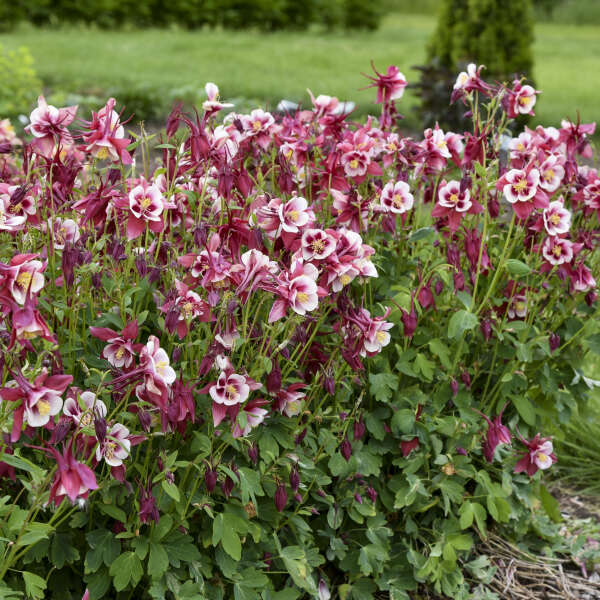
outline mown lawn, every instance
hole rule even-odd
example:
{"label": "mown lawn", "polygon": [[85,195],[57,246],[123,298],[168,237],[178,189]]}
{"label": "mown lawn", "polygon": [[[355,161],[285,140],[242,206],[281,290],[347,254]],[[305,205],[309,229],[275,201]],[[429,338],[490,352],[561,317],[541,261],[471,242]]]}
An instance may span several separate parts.
{"label": "mown lawn", "polygon": [[[358,90],[366,83],[359,73],[369,71],[371,58],[381,70],[391,63],[396,63],[413,82],[417,73],[410,67],[424,60],[426,42],[435,25],[435,19],[429,16],[392,14],[385,19],[379,31],[371,33],[330,33],[316,32],[263,34],[256,32],[154,30],[108,32],[73,28],[60,30],[37,30],[23,27],[12,33],[0,35],[0,43],[7,47],[28,46],[34,57],[38,73],[48,87],[65,91],[102,93],[113,88],[132,86],[159,90],[201,88],[207,80],[218,83],[225,98],[241,97],[273,105],[283,97],[295,100],[306,98],[306,87],[317,93],[327,93],[365,105],[372,99],[372,92]],[[598,93],[600,81],[600,26],[541,24],[536,27],[535,54],[535,75],[538,86],[544,92],[539,101],[538,121],[556,125],[565,114],[576,119],[576,110],[580,111],[583,120],[600,120]],[[403,105],[405,113],[410,113],[410,91]]]}

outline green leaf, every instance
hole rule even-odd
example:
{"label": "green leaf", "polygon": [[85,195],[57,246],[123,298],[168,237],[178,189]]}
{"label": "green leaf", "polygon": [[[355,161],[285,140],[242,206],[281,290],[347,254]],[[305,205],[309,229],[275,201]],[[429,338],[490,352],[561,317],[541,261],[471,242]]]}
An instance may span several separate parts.
{"label": "green leaf", "polygon": [[388,372],[382,372],[384,373],[369,374],[370,391],[378,402],[386,402],[391,399],[393,391],[397,390],[398,386],[398,377]]}
{"label": "green leaf", "polygon": [[485,508],[480,504],[476,502],[472,503],[473,511],[477,525],[477,526],[484,537],[487,537],[486,522],[487,514]]}
{"label": "green leaf", "polygon": [[410,409],[400,409],[395,412],[391,421],[391,428],[394,433],[400,433],[405,434],[412,433],[416,420],[414,411]]}
{"label": "green leaf", "polygon": [[232,514],[224,513],[220,513],[215,519],[213,523],[213,545],[215,545],[220,541],[225,552],[235,560],[241,560],[241,542],[235,526],[236,524]]}
{"label": "green leaf", "polygon": [[556,523],[559,523],[563,521],[558,501],[553,497],[547,489],[545,485],[541,484],[540,487],[540,499],[543,507],[545,511],[552,521]]}
{"label": "green leaf", "polygon": [[528,265],[521,261],[516,259],[508,259],[505,264],[506,268],[510,274],[520,276],[528,275],[531,271],[531,269]]}
{"label": "green leaf", "polygon": [[27,596],[36,600],[41,600],[45,597],[46,581],[41,577],[31,572],[23,571],[22,574],[25,585],[25,591]]}
{"label": "green leaf", "polygon": [[450,358],[450,352],[447,346],[439,339],[433,339],[428,342],[429,348],[431,352],[439,358],[443,366],[447,369],[451,369],[452,365]]}
{"label": "green leaf", "polygon": [[152,533],[152,540],[156,542],[160,541],[163,538],[171,531],[173,524],[173,518],[169,515],[162,515],[159,521],[156,525]]}
{"label": "green leaf", "polygon": [[169,482],[164,478],[161,484],[162,488],[177,504],[180,500],[180,495],[179,490],[175,484]]}
{"label": "green leaf", "polygon": [[596,354],[600,356],[600,333],[596,333],[587,337],[585,341],[591,351]]}
{"label": "green leaf", "polygon": [[26,532],[21,537],[18,542],[18,546],[26,546],[31,545],[43,539],[46,539],[53,530],[52,526],[45,523],[40,523],[34,522],[28,524]]}
{"label": "green leaf", "polygon": [[411,233],[409,237],[409,241],[414,242],[426,239],[430,236],[435,233],[435,228],[431,227],[423,227]]}
{"label": "green leaf", "polygon": [[462,336],[465,331],[475,328],[479,324],[476,315],[465,310],[461,310],[453,314],[453,315],[450,319],[448,327],[448,336],[451,338],[458,338]]}
{"label": "green leaf", "polygon": [[474,513],[473,504],[467,501],[462,504],[459,510],[459,516],[460,514],[459,522],[461,529],[466,529],[472,526],[474,517]]}
{"label": "green leaf", "polygon": [[165,548],[160,544],[151,541],[150,546],[150,550],[147,568],[148,573],[152,579],[160,579],[167,570],[169,566],[169,559]]}
{"label": "green leaf", "polygon": [[429,361],[424,354],[420,353],[416,356],[414,363],[415,368],[420,371],[426,381],[430,381],[433,379],[433,375],[435,366],[433,362]]}
{"label": "green leaf", "polygon": [[134,552],[129,551],[120,555],[112,564],[109,572],[113,579],[113,585],[117,591],[121,591],[127,587],[130,583],[134,586],[139,582],[143,574],[143,570],[140,559]]}
{"label": "green leaf", "polygon": [[94,572],[98,570],[103,562],[106,566],[110,566],[120,553],[121,547],[120,543],[110,531],[98,529],[87,533],[86,538],[90,547],[86,555],[85,566],[87,572]]}
{"label": "green leaf", "polygon": [[512,398],[512,402],[517,409],[518,413],[527,424],[531,426],[534,426],[536,422],[536,412],[534,407],[527,397],[523,395],[519,395]]}
{"label": "green leaf", "polygon": [[116,506],[112,504],[98,503],[97,505],[101,512],[123,523],[127,523],[127,517],[124,511]]}
{"label": "green leaf", "polygon": [[50,558],[54,566],[58,569],[62,569],[65,564],[70,564],[78,560],[80,556],[79,552],[71,543],[71,538],[68,534],[60,533],[53,535],[50,552]]}
{"label": "green leaf", "polygon": [[308,564],[304,550],[298,546],[289,546],[280,550],[280,555],[286,568],[296,585],[312,594],[316,594],[316,585],[311,576],[312,569]]}

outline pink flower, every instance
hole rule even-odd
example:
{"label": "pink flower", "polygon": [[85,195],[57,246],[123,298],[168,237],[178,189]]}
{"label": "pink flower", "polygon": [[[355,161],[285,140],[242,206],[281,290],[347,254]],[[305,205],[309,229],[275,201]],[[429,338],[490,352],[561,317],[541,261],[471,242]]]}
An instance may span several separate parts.
{"label": "pink flower", "polygon": [[22,229],[27,220],[27,214],[21,210],[15,210],[15,206],[12,202],[11,194],[18,189],[17,186],[9,186],[4,183],[0,183],[0,231],[17,231]]}
{"label": "pink flower", "polygon": [[312,102],[316,116],[320,117],[324,115],[329,115],[336,114],[339,104],[338,98],[325,95],[320,95],[315,98],[309,89],[308,92]]}
{"label": "pink flower", "polygon": [[412,208],[414,203],[414,199],[410,191],[409,185],[402,180],[397,182],[388,182],[384,187],[380,195],[380,205],[382,212],[390,212],[396,214],[403,214]]}
{"label": "pink flower", "polygon": [[6,401],[15,401],[22,400],[21,404],[16,408],[13,414],[13,425],[11,441],[15,442],[20,438],[22,424],[24,420],[32,427],[43,427],[56,415],[62,410],[63,402],[61,396],[73,380],[72,375],[56,375],[48,376],[48,369],[43,369],[31,384],[20,372],[13,373],[15,380],[10,384],[14,387],[0,388],[0,397]]}
{"label": "pink flower", "polygon": [[161,216],[165,207],[165,203],[162,195],[158,187],[143,180],[142,183],[133,188],[129,193],[129,206],[130,214],[127,224],[127,236],[130,240],[139,237],[145,230],[146,224],[155,233],[162,231],[164,226],[162,217]]}
{"label": "pink flower", "polygon": [[31,143],[36,152],[48,158],[52,157],[56,145],[63,145],[72,143],[73,139],[67,128],[74,120],[77,110],[77,106],[73,106],[59,109],[46,103],[44,96],[39,96],[38,101],[38,107],[34,109],[30,115],[30,123],[25,130],[32,134],[36,139]]}
{"label": "pink flower", "polygon": [[74,387],[69,392],[69,397],[64,401],[63,411],[64,415],[68,416],[78,425],[85,427],[91,425],[94,419],[94,414],[102,418],[106,417],[107,411],[106,405],[102,400],[98,399],[94,393],[89,391],[85,391],[79,394],[76,393],[72,394]]}
{"label": "pink flower", "polygon": [[233,438],[245,437],[254,428],[262,423],[268,413],[268,411],[262,408],[268,401],[257,399],[249,402],[243,409],[243,411],[246,417],[246,424],[244,428],[241,428],[237,422],[233,424],[232,433]]}
{"label": "pink flower", "polygon": [[497,181],[497,188],[503,191],[505,198],[513,205],[515,212],[520,219],[526,219],[531,213],[535,207],[540,208],[546,208],[548,205],[548,198],[544,191],[539,187],[540,179],[540,172],[530,164],[526,169],[512,169]]}
{"label": "pink flower", "polygon": [[564,207],[562,196],[560,199],[549,203],[549,205],[543,212],[543,220],[546,231],[550,236],[556,236],[564,234],[569,231],[571,223],[571,212]]}
{"label": "pink flower", "polygon": [[214,402],[218,404],[222,404],[226,406],[232,406],[237,404],[241,404],[246,401],[249,395],[250,389],[245,376],[223,371],[219,376],[216,383],[209,388],[209,393]]}
{"label": "pink flower", "polygon": [[83,138],[86,144],[85,151],[90,153],[95,157],[101,160],[108,159],[115,162],[120,160],[123,164],[131,164],[133,160],[126,149],[131,140],[125,137],[124,129],[120,121],[119,115],[114,109],[116,102],[114,98],[110,98],[106,104],[98,113],[92,112],[92,121],[87,123],[88,130],[83,134]]}
{"label": "pink flower", "polygon": [[211,114],[215,113],[224,108],[233,107],[233,104],[221,103],[219,99],[219,89],[217,85],[213,83],[209,82],[205,86],[205,91],[207,95],[207,100],[203,104],[203,108],[206,112]]}
{"label": "pink flower", "polygon": [[136,387],[136,394],[138,398],[147,400],[158,406],[162,410],[166,410],[170,387],[174,382],[176,378],[176,374],[174,370],[170,365],[169,358],[165,350],[160,347],[160,342],[155,336],[151,335],[140,353],[140,369],[142,369],[144,376],[144,382]]}
{"label": "pink flower", "polygon": [[545,470],[551,467],[557,460],[553,452],[553,445],[549,438],[541,438],[539,432],[533,439],[528,441],[520,437],[521,442],[525,445],[527,449],[523,457],[519,460],[515,466],[514,471],[516,473],[526,472],[529,476],[533,476],[539,469]]}
{"label": "pink flower", "polygon": [[468,64],[466,72],[460,72],[453,87],[453,91],[451,97],[451,103],[455,102],[460,97],[465,93],[476,91],[487,92],[490,88],[481,78],[481,70],[485,68],[483,64],[478,67],[473,63]]}
{"label": "pink flower", "polygon": [[124,460],[129,456],[131,445],[129,438],[129,430],[124,426],[118,423],[112,426],[108,431],[106,437],[97,445],[95,457],[97,461],[104,459],[106,463],[112,467],[118,467],[122,465]]}
{"label": "pink flower", "polygon": [[486,421],[488,425],[486,436],[486,439],[483,445],[483,450],[484,456],[489,463],[493,463],[494,454],[497,446],[503,444],[511,445],[511,436],[507,427],[502,424],[502,416],[504,409],[503,408],[493,421],[483,413],[480,413]]}
{"label": "pink flower", "polygon": [[362,177],[367,173],[371,160],[369,154],[363,151],[357,150],[352,150],[343,154],[340,161],[347,176],[352,177]]}
{"label": "pink flower", "polygon": [[308,229],[304,231],[302,238],[302,258],[307,261],[317,260],[324,260],[334,252],[336,247],[336,241],[330,233],[333,230]]}
{"label": "pink flower", "polygon": [[110,328],[96,327],[90,327],[90,332],[93,336],[109,343],[103,350],[101,355],[113,366],[117,368],[128,368],[132,365],[136,352],[135,345],[131,343],[138,336],[138,327],[137,320],[133,320],[128,323],[120,334]]}
{"label": "pink flower", "polygon": [[305,398],[306,394],[300,390],[304,388],[306,384],[300,383],[294,383],[284,389],[278,391],[273,405],[276,410],[290,418],[298,415],[302,408],[302,400]]}
{"label": "pink flower", "polygon": [[44,279],[43,272],[45,271],[47,264],[37,260],[38,254],[18,254],[11,258],[9,265],[0,263],[0,300],[8,304],[15,302],[23,307],[27,299],[32,298],[44,287]]}
{"label": "pink flower", "polygon": [[438,202],[434,207],[431,214],[435,217],[447,217],[450,230],[454,232],[459,228],[462,218],[464,214],[476,214],[483,211],[483,208],[477,201],[471,200],[469,188],[462,189],[459,181],[451,181],[447,183],[442,180],[438,194]]}
{"label": "pink flower", "polygon": [[66,243],[73,244],[79,240],[81,236],[79,227],[75,221],[71,219],[61,219],[59,216],[54,219],[48,221],[49,228],[52,233],[54,244],[54,248],[57,250],[63,250]]}
{"label": "pink flower", "polygon": [[588,267],[587,268],[583,262],[579,262],[574,268],[570,269],[571,284],[573,291],[586,292],[596,287],[596,281]]}
{"label": "pink flower", "polygon": [[301,260],[297,260],[292,266],[289,272],[284,272],[277,280],[276,292],[280,297],[274,303],[269,315],[269,322],[277,321],[284,316],[288,307],[298,314],[303,315],[316,309],[318,305],[319,294],[326,295],[324,291],[319,289],[316,283],[318,272],[315,266],[310,263],[303,264]]}
{"label": "pink flower", "polygon": [[522,85],[518,80],[514,80],[513,90],[507,90],[508,96],[508,107],[507,114],[509,118],[516,118],[518,115],[523,114],[534,115],[533,108],[536,103],[536,96],[539,92],[529,85]]}
{"label": "pink flower", "polygon": [[52,447],[45,450],[53,455],[57,463],[58,467],[50,492],[49,502],[54,502],[56,506],[60,505],[66,495],[73,503],[77,498],[86,499],[90,491],[98,488],[94,472],[87,466],[77,461],[72,452],[72,439],[62,455]]}
{"label": "pink flower", "polygon": [[577,245],[566,239],[558,237],[549,237],[544,240],[542,247],[542,254],[546,261],[552,265],[561,265],[572,261],[575,253],[581,248],[581,245]]}
{"label": "pink flower", "polygon": [[308,208],[308,202],[303,197],[293,196],[288,202],[280,204],[278,208],[278,213],[280,221],[280,226],[283,231],[290,233],[298,233],[300,229],[315,219],[311,209]]}
{"label": "pink flower", "polygon": [[385,74],[379,73],[372,63],[372,67],[376,77],[365,75],[374,82],[366,87],[377,87],[377,97],[376,102],[380,104],[386,104],[390,102],[401,98],[407,85],[407,82],[405,77],[396,66],[390,65]]}
{"label": "pink flower", "polygon": [[551,155],[539,166],[540,176],[541,174],[539,186],[549,193],[554,193],[560,186],[565,175],[565,170],[561,163],[561,158],[555,155]]}
{"label": "pink flower", "polygon": [[507,311],[508,317],[511,319],[523,319],[527,314],[527,299],[525,295],[521,294],[516,294],[512,299]]}

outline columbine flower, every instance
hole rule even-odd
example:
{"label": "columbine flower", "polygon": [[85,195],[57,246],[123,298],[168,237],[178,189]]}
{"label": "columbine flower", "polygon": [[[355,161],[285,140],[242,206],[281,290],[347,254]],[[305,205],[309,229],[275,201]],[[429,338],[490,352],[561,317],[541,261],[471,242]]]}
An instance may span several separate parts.
{"label": "columbine flower", "polygon": [[9,304],[13,302],[23,306],[28,298],[31,298],[39,292],[44,286],[44,278],[43,273],[46,269],[47,263],[37,260],[38,254],[20,254],[12,257],[8,265],[0,263],[0,301],[3,300]]}
{"label": "columbine flower", "polygon": [[372,68],[375,73],[376,77],[364,75],[374,82],[366,87],[377,87],[377,97],[376,102],[380,104],[386,104],[392,101],[402,98],[405,89],[407,85],[407,81],[405,77],[396,66],[390,65],[385,74],[379,73],[372,63]]}
{"label": "columbine flower", "polygon": [[124,164],[132,164],[132,159],[126,149],[131,140],[125,137],[124,129],[120,121],[119,115],[114,109],[116,102],[114,98],[110,98],[106,104],[98,113],[92,112],[92,121],[87,123],[87,131],[83,133],[83,138],[86,144],[85,151],[90,153],[95,157],[101,160],[108,159],[114,162],[120,160]]}
{"label": "columbine flower", "polygon": [[516,294],[512,299],[511,303],[508,308],[507,314],[510,319],[523,319],[527,314],[527,299],[525,295],[521,294]]}
{"label": "columbine flower", "polygon": [[35,137],[32,145],[35,151],[47,158],[51,158],[54,152],[56,145],[63,145],[72,143],[73,139],[67,128],[74,120],[77,110],[77,105],[59,109],[46,103],[44,96],[39,96],[38,101],[38,107],[31,112],[30,117],[30,124],[25,129]]}
{"label": "columbine flower", "polygon": [[166,410],[170,386],[174,383],[176,376],[174,369],[170,365],[170,360],[165,350],[160,347],[160,342],[155,336],[151,335],[140,353],[140,368],[144,374],[144,382],[136,387],[136,394],[139,399],[146,399],[159,406],[162,410]]}
{"label": "columbine flower", "polygon": [[130,240],[139,237],[145,230],[146,224],[148,224],[149,229],[156,233],[162,231],[164,224],[161,216],[166,206],[162,194],[156,185],[150,184],[143,180],[142,183],[133,188],[129,193],[129,206],[130,214],[127,224],[127,236]]}
{"label": "columbine flower", "polygon": [[539,166],[540,180],[539,184],[541,188],[551,194],[555,192],[560,186],[565,175],[565,170],[561,162],[561,158],[555,155],[551,155]]}
{"label": "columbine flower", "polygon": [[304,388],[306,384],[300,383],[294,383],[284,389],[280,389],[277,394],[273,404],[275,409],[286,416],[289,417],[297,416],[300,412],[302,408],[302,400],[305,398],[306,394],[300,390]]}
{"label": "columbine flower", "polygon": [[486,421],[488,425],[486,436],[486,439],[483,445],[483,450],[484,456],[489,463],[493,462],[494,454],[498,445],[504,444],[511,445],[511,437],[510,432],[507,427],[502,424],[502,416],[504,409],[503,408],[493,421],[483,413],[480,413]]}
{"label": "columbine flower", "polygon": [[464,214],[476,214],[483,211],[483,207],[477,202],[471,199],[470,192],[468,188],[463,189],[460,182],[456,181],[451,181],[447,183],[442,180],[438,194],[438,201],[431,213],[433,217],[447,217],[450,230],[454,232],[459,228],[462,218]]}
{"label": "columbine flower", "polygon": [[544,240],[542,247],[542,253],[547,262],[553,265],[561,265],[566,263],[570,263],[573,259],[574,253],[578,250],[577,245],[566,239],[555,237],[549,237]]}
{"label": "columbine flower", "polygon": [[104,459],[106,463],[112,467],[118,467],[122,465],[124,461],[130,453],[131,445],[129,438],[129,430],[121,424],[117,423],[112,426],[107,432],[106,437],[97,445],[95,457],[97,461]]}
{"label": "columbine flower", "polygon": [[414,199],[410,191],[409,185],[405,182],[399,181],[397,182],[388,182],[384,187],[380,195],[380,209],[384,212],[390,212],[396,214],[402,214],[413,208]]}
{"label": "columbine flower", "polygon": [[308,202],[302,197],[294,196],[288,202],[280,204],[278,208],[278,213],[280,221],[280,226],[283,231],[290,233],[298,233],[302,227],[306,225],[314,219],[314,215],[312,215],[312,210],[308,208]]}
{"label": "columbine flower", "polygon": [[514,80],[513,90],[507,90],[508,95],[507,97],[508,103],[507,114],[509,118],[515,118],[520,115],[534,115],[533,108],[536,103],[536,96],[539,92],[529,85],[522,85],[518,80]]}
{"label": "columbine flower", "polygon": [[539,432],[533,439],[528,441],[521,437],[520,439],[527,449],[523,457],[519,460],[515,466],[514,471],[516,473],[526,472],[531,477],[540,469],[544,470],[549,468],[558,460],[553,452],[553,446],[550,438],[541,438]]}
{"label": "columbine flower", "polygon": [[336,247],[336,239],[332,236],[333,230],[308,229],[304,231],[302,238],[302,258],[307,261],[317,260],[324,260],[334,252]]}
{"label": "columbine flower", "polygon": [[548,205],[548,199],[546,193],[539,187],[540,179],[540,174],[539,170],[531,165],[524,169],[512,169],[497,181],[497,188],[503,191],[505,198],[513,205],[515,212],[520,219],[526,219],[531,213],[535,207],[540,208],[546,208]]}
{"label": "columbine flower", "polygon": [[242,429],[237,422],[233,424],[232,435],[235,438],[244,437],[254,428],[262,423],[268,413],[268,411],[262,408],[268,402],[265,400],[258,399],[250,401],[243,409],[246,417],[246,426]]}
{"label": "columbine flower", "polygon": [[549,205],[543,212],[543,220],[545,229],[550,236],[558,236],[566,233],[569,231],[571,223],[571,212],[564,207],[562,196],[560,199],[552,202]]}
{"label": "columbine flower", "polygon": [[73,502],[78,499],[86,499],[90,491],[98,488],[94,472],[86,465],[78,462],[73,454],[71,441],[62,455],[54,448],[45,449],[55,458],[58,468],[52,485],[50,491],[49,502],[54,502],[56,506],[60,505],[66,495]]}
{"label": "columbine flower", "polygon": [[85,391],[79,394],[75,388],[71,388],[69,392],[69,396],[65,401],[63,408],[63,413],[70,418],[77,424],[83,427],[89,426],[93,423],[95,414],[102,418],[106,417],[107,411],[106,405],[102,400],[98,399],[94,393],[89,391]]}
{"label": "columbine flower", "polygon": [[215,113],[224,108],[233,107],[233,104],[223,103],[219,101],[219,89],[217,85],[213,83],[209,82],[205,86],[205,90],[208,99],[203,104],[203,109],[208,113]]}
{"label": "columbine flower", "polygon": [[71,219],[62,219],[58,217],[53,220],[48,220],[48,225],[53,237],[54,249],[59,250],[64,249],[66,243],[73,245],[73,244],[79,240],[81,236],[79,227],[75,221]]}
{"label": "columbine flower", "polygon": [[101,356],[107,360],[111,365],[117,368],[129,368],[133,363],[136,352],[136,346],[132,343],[138,335],[138,327],[137,320],[133,320],[128,323],[120,333],[108,328],[98,327],[90,327],[90,333],[95,337],[109,343],[103,350]]}

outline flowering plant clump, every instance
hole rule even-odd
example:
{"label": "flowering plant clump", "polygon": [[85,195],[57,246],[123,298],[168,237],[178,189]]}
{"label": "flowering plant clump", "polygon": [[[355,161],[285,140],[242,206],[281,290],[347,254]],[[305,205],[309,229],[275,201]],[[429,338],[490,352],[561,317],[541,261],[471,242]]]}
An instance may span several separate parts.
{"label": "flowering plant clump", "polygon": [[473,131],[458,133],[428,128],[421,139],[403,137],[396,128],[396,104],[407,82],[395,66],[370,78],[383,114],[356,124],[335,97],[317,96],[312,108],[276,115],[260,109],[219,119],[222,108],[216,84],[208,84],[204,112],[190,116],[175,107],[153,151],[148,136],[127,131],[114,99],[84,121],[74,107],[56,108],[40,98],[21,146],[0,131],[0,429],[0,590],[6,597],[223,599],[372,598],[379,591],[404,599],[421,583],[454,598],[467,598],[474,587],[484,586],[490,565],[470,552],[490,527],[521,538],[543,520],[557,513],[541,476],[556,461],[548,425],[566,422],[586,399],[587,383],[581,364],[587,350],[598,351],[596,284],[600,180],[588,141],[594,126],[564,121],[560,129],[539,127],[507,140],[509,119],[532,109],[538,95],[526,85],[487,85],[474,65],[459,76],[452,97],[472,110]]}

